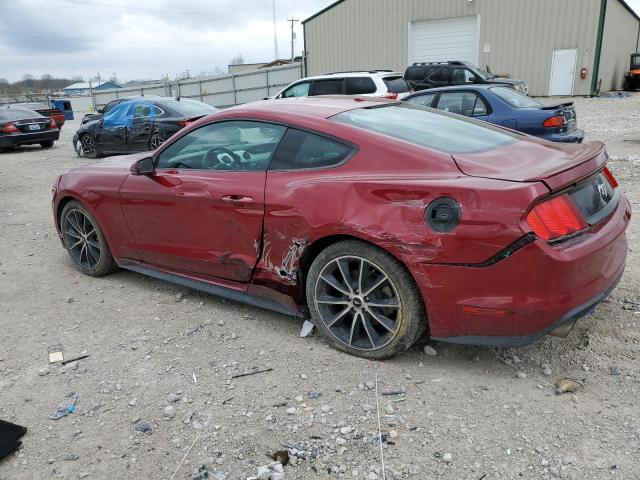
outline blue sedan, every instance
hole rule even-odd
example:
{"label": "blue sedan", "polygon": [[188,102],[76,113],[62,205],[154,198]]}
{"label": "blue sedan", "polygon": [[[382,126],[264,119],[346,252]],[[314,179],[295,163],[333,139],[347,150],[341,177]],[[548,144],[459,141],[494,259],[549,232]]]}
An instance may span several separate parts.
{"label": "blue sedan", "polygon": [[515,130],[554,142],[581,143],[585,133],[577,128],[576,114],[572,102],[545,106],[527,96],[507,87],[491,85],[473,85],[471,86],[453,86],[424,90],[407,97],[404,101],[471,117]]}

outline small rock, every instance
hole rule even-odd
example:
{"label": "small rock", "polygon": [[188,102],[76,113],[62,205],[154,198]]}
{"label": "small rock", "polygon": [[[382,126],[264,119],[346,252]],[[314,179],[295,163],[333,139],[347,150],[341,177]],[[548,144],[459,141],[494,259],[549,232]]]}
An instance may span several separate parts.
{"label": "small rock", "polygon": [[170,420],[174,418],[176,414],[176,409],[172,406],[165,406],[163,410],[164,417],[166,420]]}
{"label": "small rock", "polygon": [[269,480],[271,476],[271,470],[266,466],[259,466],[258,469],[257,473],[256,480]]}
{"label": "small rock", "polygon": [[517,374],[517,378],[522,379],[526,379],[527,377],[526,373],[522,371],[518,371]]}
{"label": "small rock", "polygon": [[399,435],[397,431],[393,430],[392,429],[389,433],[389,437],[393,439],[398,438]]}
{"label": "small rock", "polygon": [[391,403],[387,403],[384,408],[385,413],[389,415],[391,415],[396,411]]}
{"label": "small rock", "polygon": [[218,326],[223,326],[225,325],[225,321],[221,319],[221,321],[220,319],[217,323]]}
{"label": "small rock", "polygon": [[614,366],[610,368],[610,375],[615,376],[620,376],[622,373],[619,367],[615,366]]}
{"label": "small rock", "polygon": [[350,434],[353,430],[353,427],[349,426],[345,426],[345,427],[340,428],[340,431],[341,435],[346,435]]}
{"label": "small rock", "polygon": [[74,298],[73,297],[69,297],[65,299],[65,302],[69,304],[70,304],[74,302]]}
{"label": "small rock", "polygon": [[144,433],[148,432],[152,432],[152,426],[145,422],[139,422],[134,425],[134,430],[140,432]]}
{"label": "small rock", "polygon": [[451,463],[452,461],[452,454],[450,453],[444,453],[442,457],[443,461],[447,463]]}
{"label": "small rock", "polygon": [[41,376],[45,376],[49,374],[50,372],[50,370],[49,369],[45,367],[38,370],[38,375]]}
{"label": "small rock", "polygon": [[362,407],[365,412],[372,412],[374,410],[374,406],[369,404],[364,404]]}
{"label": "small rock", "polygon": [[437,354],[437,353],[436,349],[429,345],[425,345],[424,350],[423,348],[424,353],[428,356],[436,356]]}
{"label": "small rock", "polygon": [[549,365],[547,364],[543,364],[542,367],[542,372],[545,376],[549,377],[552,375],[552,371]]}
{"label": "small rock", "polygon": [[138,398],[134,398],[128,402],[128,405],[131,406],[136,406],[138,401]]}
{"label": "small rock", "polygon": [[291,407],[286,410],[286,412],[287,414],[292,415],[296,413],[296,409],[295,407]]}
{"label": "small rock", "polygon": [[366,383],[365,381],[365,386],[368,390],[372,390],[375,389],[375,382],[371,381],[367,381]]}
{"label": "small rock", "polygon": [[180,398],[177,394],[173,393],[171,393],[167,395],[166,400],[167,403],[174,403],[179,401],[180,399]]}
{"label": "small rock", "polygon": [[331,411],[331,407],[328,405],[322,405],[321,407],[321,411],[325,413],[327,413]]}
{"label": "small rock", "polygon": [[341,437],[337,437],[335,443],[336,441],[336,444],[341,446],[346,444],[347,443],[346,439],[345,439]]}

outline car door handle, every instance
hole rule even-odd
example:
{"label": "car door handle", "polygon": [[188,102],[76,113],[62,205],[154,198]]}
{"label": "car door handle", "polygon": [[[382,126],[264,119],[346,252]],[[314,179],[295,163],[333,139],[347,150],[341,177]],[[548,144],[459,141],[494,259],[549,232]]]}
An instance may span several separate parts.
{"label": "car door handle", "polygon": [[240,195],[226,195],[222,197],[222,201],[229,204],[236,206],[248,206],[254,204],[254,199],[251,197]]}

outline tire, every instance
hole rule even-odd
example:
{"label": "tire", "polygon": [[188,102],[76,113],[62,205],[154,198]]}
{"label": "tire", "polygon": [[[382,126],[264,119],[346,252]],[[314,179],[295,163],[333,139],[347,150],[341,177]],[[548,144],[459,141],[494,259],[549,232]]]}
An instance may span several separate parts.
{"label": "tire", "polygon": [[422,298],[412,277],[405,267],[389,254],[374,246],[357,240],[347,240],[330,245],[315,258],[308,272],[306,284],[307,303],[315,325],[331,346],[346,353],[368,359],[387,359],[410,348],[426,330],[426,318]]}
{"label": "tire", "polygon": [[76,267],[86,275],[98,277],[113,273],[118,268],[113,258],[103,233],[95,219],[83,205],[76,201],[71,201],[64,206],[60,216],[60,226],[63,236],[63,240],[65,247]]}
{"label": "tire", "polygon": [[54,143],[54,141],[52,140],[48,141],[42,142],[40,144],[42,148],[49,148],[53,147]]}
{"label": "tire", "polygon": [[629,91],[633,90],[633,89],[628,79],[625,79],[624,83],[623,84],[623,90],[625,91]]}
{"label": "tire", "polygon": [[151,137],[149,141],[149,146],[150,150],[156,150],[165,140],[164,136],[159,132],[155,132]]}
{"label": "tire", "polygon": [[80,139],[82,147],[82,156],[86,158],[95,159],[99,157],[99,152],[96,144],[94,139],[92,138],[90,134],[84,134]]}

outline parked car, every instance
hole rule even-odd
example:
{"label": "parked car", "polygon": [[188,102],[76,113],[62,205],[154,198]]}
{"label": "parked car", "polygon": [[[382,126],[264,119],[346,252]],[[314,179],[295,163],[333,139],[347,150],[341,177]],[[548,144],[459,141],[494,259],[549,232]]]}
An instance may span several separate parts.
{"label": "parked car", "polygon": [[82,124],[74,136],[73,143],[78,155],[90,158],[96,158],[101,155],[131,153],[156,149],[168,138],[197,119],[215,113],[218,109],[199,101],[188,99],[161,98],[153,99],[141,99],[124,101],[113,107],[101,118]]}
{"label": "parked car", "polygon": [[46,117],[32,110],[22,107],[8,107],[0,108],[0,150],[25,145],[39,144],[44,148],[48,148],[54,146],[54,141],[59,139],[59,130],[55,121],[53,118]]}
{"label": "parked car", "polygon": [[460,85],[483,84],[503,85],[521,92],[528,96],[528,87],[525,81],[506,78],[496,77],[492,74],[468,62],[462,61],[450,61],[448,62],[433,62],[415,63],[408,67],[405,72],[404,77],[411,88],[415,91],[452,85]]}
{"label": "parked car", "polygon": [[153,152],[117,157],[71,170],[57,179],[53,187],[53,214],[58,233],[76,268],[90,276],[105,276],[120,267],[218,295],[302,317],[307,309],[328,343],[350,354],[379,359],[408,349],[425,331],[439,341],[468,344],[510,346],[525,345],[547,334],[566,335],[576,319],[602,300],[616,284],[624,270],[627,248],[625,232],[631,216],[630,205],[606,165],[608,156],[602,143],[556,144],[444,112],[406,103],[345,98],[309,98],[258,102],[224,110],[193,123]]}
{"label": "parked car", "polygon": [[61,130],[61,129],[65,122],[65,116],[63,112],[57,108],[51,108],[42,103],[36,102],[29,102],[27,103],[20,103],[12,104],[8,107],[22,107],[31,110],[35,111],[40,114],[46,117],[49,117],[55,120],[58,129]]}
{"label": "parked car", "polygon": [[145,99],[152,100],[162,98],[158,96],[152,95],[146,96],[132,96],[124,97],[113,100],[105,105],[104,107],[98,108],[96,112],[86,113],[82,119],[81,124],[87,123],[87,122],[100,119],[107,113],[116,106],[126,101],[133,100],[141,99]]}
{"label": "parked car", "polygon": [[370,97],[382,97],[392,99],[401,99],[408,95],[410,90],[401,73],[385,70],[339,72],[304,78],[289,85],[280,91],[274,98],[279,99],[284,98],[326,95],[358,95]]}
{"label": "parked car", "polygon": [[554,142],[581,143],[584,137],[584,132],[578,129],[575,110],[572,102],[563,103],[546,106],[517,91],[503,86],[487,85],[472,85],[461,87],[446,87],[421,91],[406,98],[407,102],[435,108],[485,121],[510,128]]}

